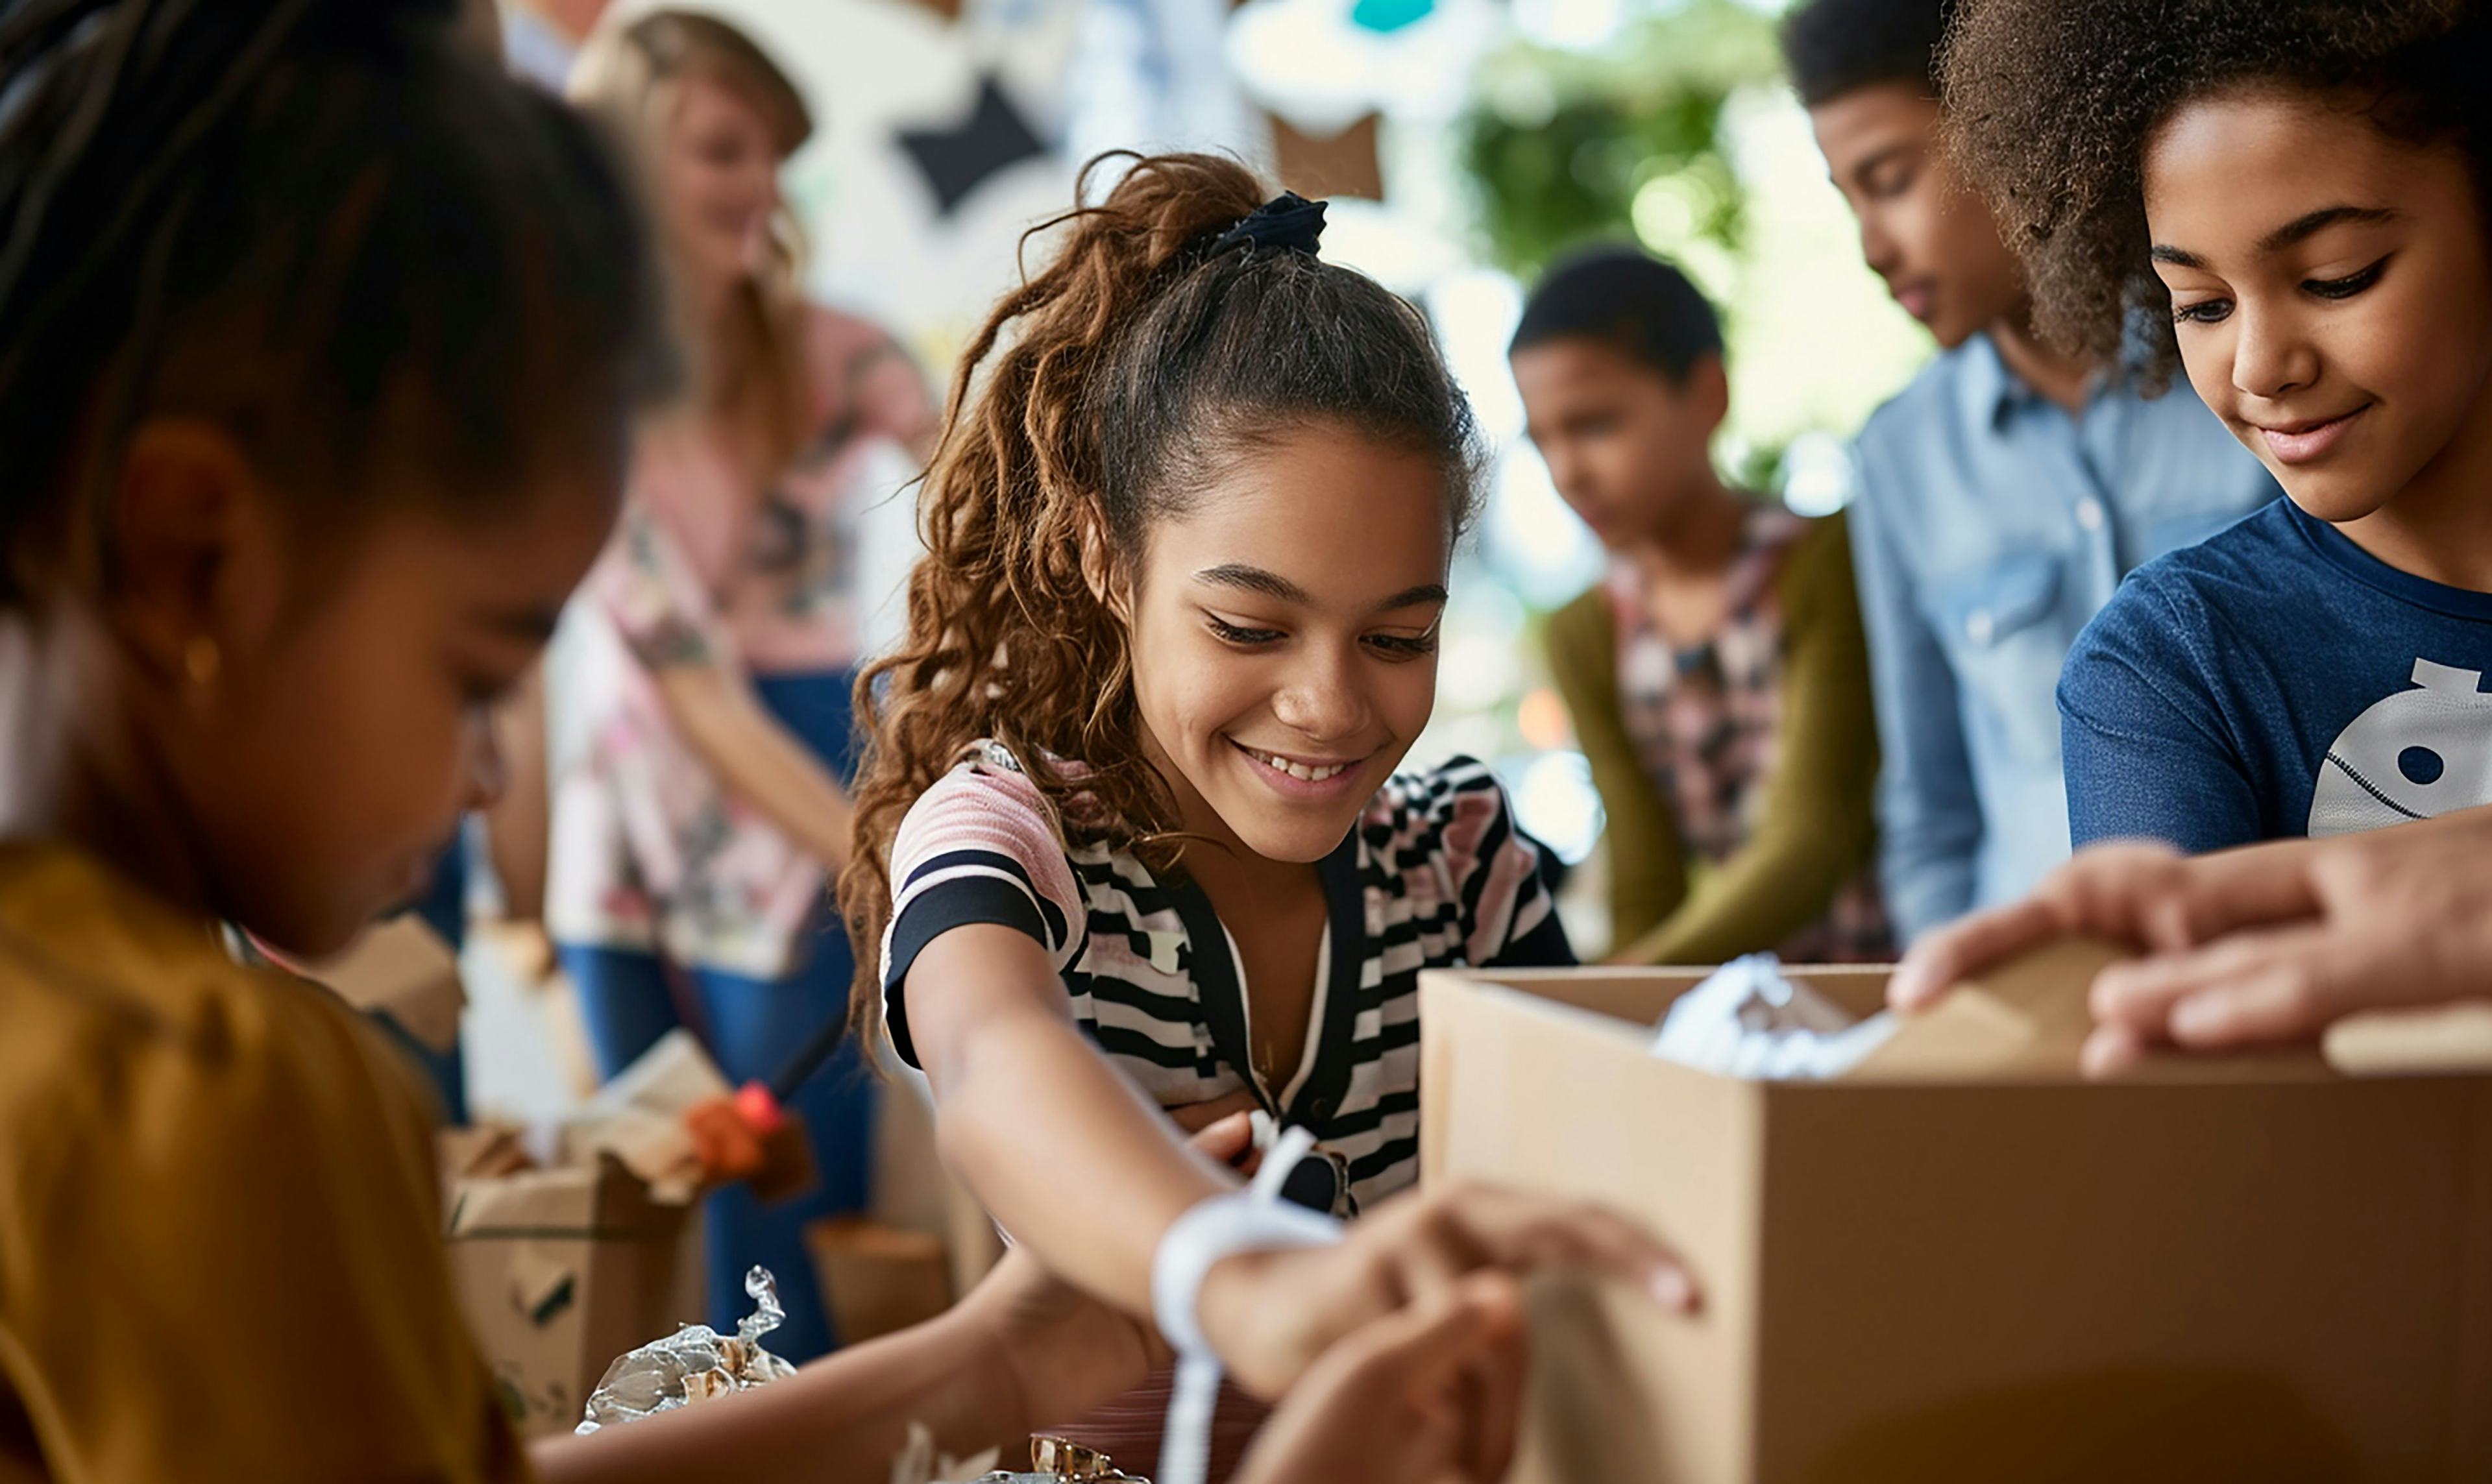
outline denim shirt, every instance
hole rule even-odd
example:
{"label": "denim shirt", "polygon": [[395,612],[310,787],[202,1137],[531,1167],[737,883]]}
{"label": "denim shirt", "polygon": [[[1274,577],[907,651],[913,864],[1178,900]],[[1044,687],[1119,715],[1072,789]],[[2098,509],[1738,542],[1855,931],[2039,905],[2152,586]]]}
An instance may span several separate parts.
{"label": "denim shirt", "polygon": [[2080,420],[2021,383],[1985,334],[1940,357],[1868,421],[1854,444],[1856,483],[1851,519],[1883,756],[1879,793],[1881,879],[1898,931],[1908,939],[1972,909],[2019,898],[2070,851],[2056,686],[2071,644],[2129,571],[2165,551],[2193,544],[2281,493],[2271,478],[2182,382],[2150,401],[2126,375],[2098,378]]}

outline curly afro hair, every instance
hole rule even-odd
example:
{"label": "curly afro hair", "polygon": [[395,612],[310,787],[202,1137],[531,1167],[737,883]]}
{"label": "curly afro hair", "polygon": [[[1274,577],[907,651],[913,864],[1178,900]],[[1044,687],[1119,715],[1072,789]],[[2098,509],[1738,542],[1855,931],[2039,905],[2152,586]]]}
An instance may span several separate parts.
{"label": "curly afro hair", "polygon": [[1795,89],[1804,106],[1813,107],[1866,85],[1897,81],[1926,86],[1937,96],[1939,51],[1955,0],[1812,0],[1795,7],[1781,25],[1782,45]]}
{"label": "curly afro hair", "polygon": [[2026,262],[2037,331],[2062,345],[2111,360],[2124,349],[2124,332],[2147,334],[2143,371],[2151,385],[2166,384],[2179,364],[2167,292],[2151,267],[2142,160],[2155,131],[2191,100],[2231,87],[2275,85],[2339,96],[2363,107],[2385,134],[2418,144],[2454,141],[2468,153],[2482,200],[2492,201],[2492,0],[1967,0],[1941,58],[1948,143],[1968,175],[1991,198],[2009,241]]}

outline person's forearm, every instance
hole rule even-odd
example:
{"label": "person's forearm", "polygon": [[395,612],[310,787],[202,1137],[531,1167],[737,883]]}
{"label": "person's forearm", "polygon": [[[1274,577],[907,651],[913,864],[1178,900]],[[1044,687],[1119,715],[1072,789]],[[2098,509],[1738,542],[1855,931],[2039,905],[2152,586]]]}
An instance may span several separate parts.
{"label": "person's forearm", "polygon": [[967,1036],[951,1055],[931,1055],[927,1069],[935,1094],[938,1147],[946,1164],[1009,1233],[1062,1278],[1129,1314],[1149,1317],[1152,1262],[1161,1237],[1177,1217],[1202,1200],[1236,1187],[1234,1178],[1182,1145],[1172,1122],[1108,1063],[1071,1022],[1031,1014]]}
{"label": "person's forearm", "polygon": [[670,718],[693,752],[737,800],[762,816],[829,870],[843,869],[849,854],[851,802],[828,769],[761,707],[741,678],[708,666],[682,666],[660,670],[657,680]]}
{"label": "person's forearm", "polygon": [[925,1424],[942,1451],[961,1457],[1002,1446],[1008,1458],[1039,1419],[1030,1415],[993,1327],[966,1304],[924,1325],[847,1349],[801,1368],[794,1378],[747,1393],[617,1427],[584,1439],[563,1437],[536,1444],[531,1457],[545,1484],[677,1484],[687,1479],[732,1478],[758,1484],[798,1479],[833,1484],[884,1484],[912,1421]]}

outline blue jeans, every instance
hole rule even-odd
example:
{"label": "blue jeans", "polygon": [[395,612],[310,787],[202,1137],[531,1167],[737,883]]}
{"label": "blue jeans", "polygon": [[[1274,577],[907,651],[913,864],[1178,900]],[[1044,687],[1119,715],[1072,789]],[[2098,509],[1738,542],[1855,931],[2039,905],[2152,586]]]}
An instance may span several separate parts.
{"label": "blue jeans", "polygon": [[[704,1041],[730,1082],[766,1081],[823,1024],[846,1014],[854,964],[844,928],[834,919],[800,947],[800,961],[782,979],[763,981],[705,968],[672,966],[648,953],[572,944],[559,945],[560,962],[576,986],[601,1076],[611,1077],[685,1020],[668,976],[680,983],[701,1021]],[[838,1345],[801,1232],[806,1224],[823,1216],[863,1211],[870,1203],[875,1087],[852,1040],[804,1083],[788,1106],[806,1126],[821,1179],[817,1189],[784,1204],[764,1205],[741,1183],[715,1192],[704,1202],[709,1323],[727,1333],[752,1307],[742,1289],[745,1270],[757,1263],[775,1274],[788,1320],[767,1342],[771,1350],[799,1364]],[[761,678],[756,688],[764,705],[844,778],[848,770],[849,676],[840,673]]]}

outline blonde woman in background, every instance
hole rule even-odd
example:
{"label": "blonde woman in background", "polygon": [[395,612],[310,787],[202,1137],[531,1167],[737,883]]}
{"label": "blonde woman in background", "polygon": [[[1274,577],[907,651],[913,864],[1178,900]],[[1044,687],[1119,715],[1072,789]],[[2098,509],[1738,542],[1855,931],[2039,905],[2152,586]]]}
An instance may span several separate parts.
{"label": "blonde woman in background", "polygon": [[[922,375],[879,327],[803,302],[796,285],[797,234],[777,176],[813,127],[798,88],[746,35],[708,15],[658,11],[603,32],[587,45],[572,80],[574,100],[609,119],[638,158],[666,252],[674,314],[694,372],[691,394],[640,429],[623,521],[577,601],[580,645],[552,700],[585,742],[555,782],[547,925],[578,993],[602,1076],[611,1076],[676,1024],[695,1024],[731,1080],[764,1079],[844,1007],[853,967],[846,937],[829,911],[828,884],[846,861],[849,692],[858,650],[852,519],[871,448],[879,440],[923,455],[936,420]],[[791,1104],[808,1127],[824,1181],[807,1200],[765,1208],[741,1185],[714,1194],[707,1208],[712,1320],[723,1323],[746,1306],[740,1275],[756,1261],[777,1273],[790,1313],[783,1349],[799,1361],[835,1344],[799,1232],[806,1221],[867,1203],[874,1094],[851,1051],[813,1075]]]}

